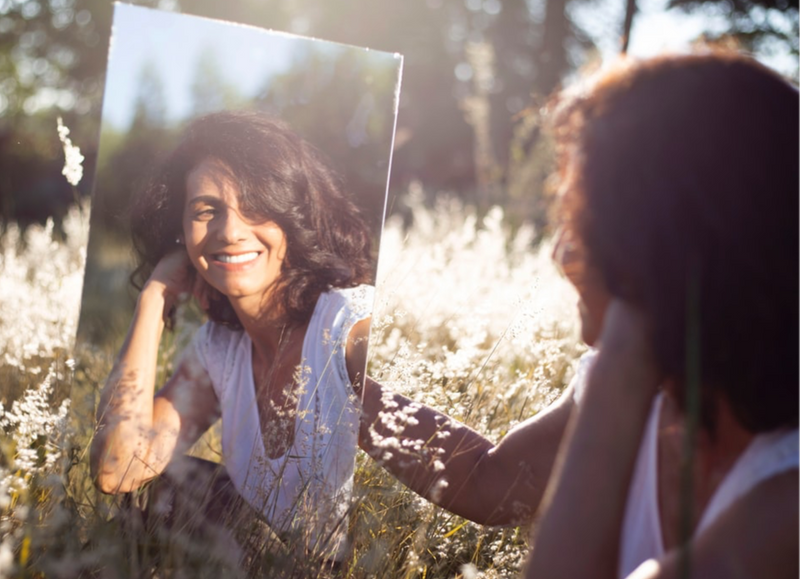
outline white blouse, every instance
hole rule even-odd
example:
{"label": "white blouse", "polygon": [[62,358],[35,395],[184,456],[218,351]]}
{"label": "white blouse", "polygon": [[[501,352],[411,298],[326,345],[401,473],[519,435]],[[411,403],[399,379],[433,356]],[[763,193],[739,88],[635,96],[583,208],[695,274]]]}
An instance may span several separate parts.
{"label": "white blouse", "polygon": [[222,450],[225,467],[237,490],[250,505],[261,512],[278,534],[300,533],[309,551],[336,560],[344,558],[349,548],[347,537],[348,515],[352,495],[354,464],[358,441],[360,403],[354,395],[346,365],[345,352],[346,340],[354,324],[370,316],[374,299],[374,287],[362,285],[355,288],[330,290],[320,295],[307,329],[303,344],[294,443],[283,456],[271,460],[265,451],[257,407],[252,364],[252,343],[247,333],[210,322],[204,324],[192,340],[196,353],[211,380],[220,405],[222,424]]}
{"label": "white blouse", "polygon": [[[665,554],[658,505],[658,477],[657,473],[658,441],[658,425],[663,394],[659,393],[653,403],[648,423],[641,442],[633,477],[628,494],[620,544],[619,577],[623,578],[628,576],[641,565],[652,559],[662,558]],[[782,429],[757,435],[750,443],[716,490],[701,517],[694,536],[699,536],[728,508],[738,499],[754,488],[759,483],[771,477],[798,467],[798,429]]]}

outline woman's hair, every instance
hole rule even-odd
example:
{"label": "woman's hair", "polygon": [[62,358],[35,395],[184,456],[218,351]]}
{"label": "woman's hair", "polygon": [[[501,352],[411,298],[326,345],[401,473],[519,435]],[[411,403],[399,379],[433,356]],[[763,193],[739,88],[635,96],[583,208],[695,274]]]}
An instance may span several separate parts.
{"label": "woman's hair", "polygon": [[[373,271],[370,234],[356,206],[345,194],[338,178],[316,149],[293,132],[285,123],[255,112],[219,112],[198,118],[189,124],[176,148],[159,167],[145,188],[134,200],[130,215],[133,243],[139,264],[131,279],[139,288],[162,257],[176,248],[176,240],[182,233],[187,174],[205,159],[218,161],[239,190],[239,204],[247,218],[274,221],[284,232],[287,242],[287,253],[273,299],[280,307],[284,321],[302,323],[309,319],[320,294],[330,287],[349,287],[372,281]],[[241,325],[226,297],[215,291],[208,314],[213,321],[237,327]]]}
{"label": "woman's hair", "polygon": [[[713,393],[723,393],[740,423],[753,433],[798,423],[798,91],[774,73],[743,55],[709,52],[699,54],[661,57],[641,62],[626,62],[596,78],[593,83],[556,101],[553,119],[562,185],[564,218],[582,245],[584,267],[597,269],[611,295],[642,307],[652,322],[655,356],[662,372],[684,386],[696,376],[700,382],[704,427],[714,432]],[[697,356],[697,371],[687,362]],[[678,403],[686,404],[683,390]]]}

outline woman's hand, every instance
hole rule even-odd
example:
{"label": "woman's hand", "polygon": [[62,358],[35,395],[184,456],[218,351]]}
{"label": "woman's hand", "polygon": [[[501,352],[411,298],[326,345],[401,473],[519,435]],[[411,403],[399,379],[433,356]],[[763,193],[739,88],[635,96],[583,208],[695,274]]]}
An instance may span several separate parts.
{"label": "woman's hand", "polygon": [[166,321],[170,314],[183,297],[195,293],[197,285],[196,273],[184,248],[179,248],[164,256],[158,263],[145,284],[142,293],[142,299],[153,297],[163,300],[163,319]]}
{"label": "woman's hand", "polygon": [[151,288],[159,290],[165,295],[178,296],[192,292],[194,281],[194,269],[185,250],[181,248],[173,251],[162,258],[156,266],[145,284],[144,291]]}
{"label": "woman's hand", "polygon": [[656,363],[650,322],[645,313],[639,308],[619,299],[612,299],[606,311],[598,343],[599,352],[592,373],[610,373],[612,377],[607,380],[589,380],[589,386],[618,389],[631,388],[631,392],[625,393],[642,401],[641,409],[646,412],[649,408],[649,401],[655,396],[660,379]]}
{"label": "woman's hand", "polygon": [[156,292],[165,299],[165,315],[186,296],[190,295],[196,299],[203,312],[208,313],[212,296],[219,293],[208,284],[192,265],[185,250],[179,249],[168,254],[161,259],[146,282],[144,291],[151,291]]}
{"label": "woman's hand", "polygon": [[[660,377],[655,362],[650,324],[645,313],[633,305],[614,298],[609,304],[598,343],[599,351],[592,368],[566,445],[562,445],[561,469],[551,480],[548,491],[551,501],[541,525],[526,577],[570,578],[577,577],[613,578],[616,573],[620,530],[637,452]],[[564,552],[580,552],[582,557],[563,557]]]}
{"label": "woman's hand", "polygon": [[617,298],[616,298],[611,300],[606,311],[600,337],[600,347],[624,348],[634,350],[628,353],[637,353],[648,358],[652,357],[650,352],[651,332],[649,322],[644,312],[639,308]]}

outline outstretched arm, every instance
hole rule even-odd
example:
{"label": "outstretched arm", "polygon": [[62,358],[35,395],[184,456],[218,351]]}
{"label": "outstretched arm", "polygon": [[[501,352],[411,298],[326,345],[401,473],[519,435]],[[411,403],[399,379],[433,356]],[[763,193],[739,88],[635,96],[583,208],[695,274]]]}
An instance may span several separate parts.
{"label": "outstretched arm", "polygon": [[187,449],[216,418],[217,401],[208,376],[193,356],[186,355],[165,387],[154,397],[158,349],[164,326],[164,316],[180,293],[191,289],[191,277],[188,272],[188,259],[182,251],[167,256],[161,261],[139,296],[129,332],[103,390],[97,412],[97,428],[91,447],[91,471],[97,486],[105,493],[129,492],[160,473],[174,455]]}
{"label": "outstretched arm", "polygon": [[497,526],[522,524],[531,520],[542,498],[569,416],[574,405],[570,388],[549,408],[515,427],[496,445],[477,432],[433,409],[386,390],[378,383],[368,377],[365,387],[360,443],[361,447],[404,484],[425,498],[460,516],[481,524]]}
{"label": "outstretched arm", "polygon": [[[363,409],[359,442],[361,447],[401,482],[422,496],[460,516],[485,525],[513,525],[531,521],[543,495],[563,435],[573,407],[572,389],[568,388],[556,403],[513,429],[496,445],[475,431],[436,410],[389,391],[376,381],[366,378],[363,392]],[[351,334],[351,345],[361,334],[365,345],[368,328],[357,325]],[[357,347],[348,345],[348,360]],[[365,367],[354,364],[353,369]]]}

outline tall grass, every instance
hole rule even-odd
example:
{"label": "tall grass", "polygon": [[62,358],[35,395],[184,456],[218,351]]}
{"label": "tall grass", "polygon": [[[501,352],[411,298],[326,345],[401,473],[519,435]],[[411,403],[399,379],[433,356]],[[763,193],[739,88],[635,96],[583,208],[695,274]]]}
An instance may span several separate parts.
{"label": "tall grass", "polygon": [[[580,351],[574,319],[574,293],[552,268],[547,241],[533,248],[534,232],[525,227],[511,234],[498,208],[481,217],[452,199],[427,209],[413,188],[405,199],[413,215],[413,225],[406,229],[398,218],[389,219],[383,235],[369,365],[370,373],[388,387],[458,418],[496,442],[518,422],[536,413],[559,394]],[[67,219],[67,242],[56,243],[49,228],[29,232],[26,241],[12,228],[1,241],[0,350],[3,360],[5,406],[0,407],[0,426],[4,431],[0,469],[0,577],[148,576],[169,577],[220,576],[325,576],[321,568],[292,564],[291,570],[276,568],[290,559],[263,557],[246,568],[232,567],[210,547],[179,548],[167,539],[148,551],[120,529],[119,499],[102,496],[92,486],[86,465],[86,452],[91,436],[90,417],[76,414],[72,427],[67,419],[68,389],[94,395],[105,380],[110,362],[108,353],[82,351],[77,365],[69,359],[78,310],[88,219],[78,210]],[[400,485],[369,458],[360,453],[356,473],[356,500],[350,521],[354,552],[341,573],[350,577],[516,577],[527,549],[527,529],[484,529],[434,506]],[[213,458],[218,456],[218,440],[213,433],[203,439],[194,452]],[[12,393],[5,385],[11,368],[22,388]],[[160,550],[161,566],[146,556]]]}

